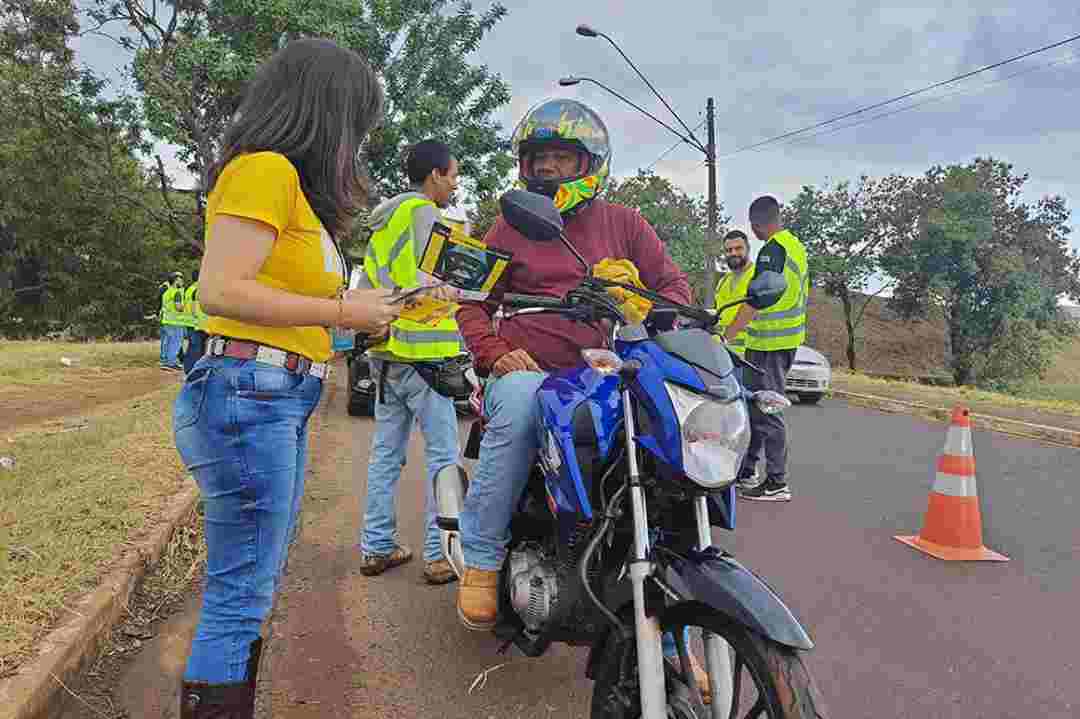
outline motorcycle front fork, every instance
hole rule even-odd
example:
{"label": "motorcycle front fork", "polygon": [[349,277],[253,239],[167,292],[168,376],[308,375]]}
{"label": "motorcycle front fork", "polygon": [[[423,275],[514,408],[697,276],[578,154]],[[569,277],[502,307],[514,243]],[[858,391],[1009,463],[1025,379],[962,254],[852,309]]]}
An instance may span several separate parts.
{"label": "motorcycle front fork", "polygon": [[[630,390],[623,389],[624,416],[634,540],[629,572],[633,594],[639,686],[642,719],[667,719],[667,697],[662,644],[662,632],[658,617],[646,615],[645,584],[654,571],[651,555],[645,496],[637,460],[636,433]],[[711,632],[703,631],[706,670],[708,674],[712,699],[710,710],[713,719],[727,719],[732,705],[733,675],[729,645],[723,638]],[[706,495],[695,498],[695,514],[700,550],[712,546],[711,529]]]}

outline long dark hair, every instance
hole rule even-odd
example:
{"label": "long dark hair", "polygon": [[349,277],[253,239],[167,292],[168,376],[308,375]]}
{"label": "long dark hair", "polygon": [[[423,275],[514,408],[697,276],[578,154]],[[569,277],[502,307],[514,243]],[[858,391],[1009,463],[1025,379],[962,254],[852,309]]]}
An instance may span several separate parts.
{"label": "long dark hair", "polygon": [[347,231],[352,219],[367,199],[367,187],[358,156],[362,142],[381,116],[384,94],[375,74],[363,57],[328,40],[311,38],[292,41],[264,63],[246,89],[236,115],[225,133],[220,158],[211,171],[208,190],[212,189],[223,168],[237,155],[267,150],[285,155],[297,169],[305,196],[327,231],[339,237]]}

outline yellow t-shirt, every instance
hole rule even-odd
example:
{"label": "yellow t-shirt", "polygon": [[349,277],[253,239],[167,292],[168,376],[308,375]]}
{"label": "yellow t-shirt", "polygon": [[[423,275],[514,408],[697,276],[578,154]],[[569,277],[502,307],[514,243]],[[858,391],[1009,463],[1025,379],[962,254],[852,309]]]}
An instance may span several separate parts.
{"label": "yellow t-shirt", "polygon": [[[297,170],[284,155],[271,152],[259,152],[235,157],[222,171],[207,201],[205,243],[216,241],[211,235],[214,219],[221,214],[257,220],[273,228],[277,235],[271,251],[257,275],[257,280],[266,285],[305,296],[333,298],[346,283],[344,261],[334,242],[313,211],[302,191]],[[297,353],[317,362],[327,361],[332,355],[330,334],[326,328],[318,326],[268,327],[211,315],[207,322],[207,333],[248,340]]]}

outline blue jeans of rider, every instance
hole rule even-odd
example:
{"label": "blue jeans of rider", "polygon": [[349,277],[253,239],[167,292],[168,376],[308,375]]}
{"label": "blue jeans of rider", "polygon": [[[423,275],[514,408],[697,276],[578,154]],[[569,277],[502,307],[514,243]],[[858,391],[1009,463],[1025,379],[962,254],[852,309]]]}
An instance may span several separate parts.
{"label": "blue jeans of rider", "polygon": [[183,679],[218,684],[244,681],[250,644],[259,638],[262,624],[269,614],[291,539],[294,535],[304,487],[308,419],[318,403],[323,386],[320,379],[253,361],[204,356],[188,375],[174,405],[174,434],[179,453],[201,489],[204,510],[207,551],[207,576],[199,622]]}
{"label": "blue jeans of rider", "polygon": [[[405,462],[409,438],[414,423],[418,418],[425,442],[426,488],[425,538],[423,548],[423,559],[427,562],[443,559],[439,531],[435,522],[434,477],[441,468],[458,463],[459,448],[458,421],[452,400],[434,391],[414,369],[403,363],[392,363],[388,366],[383,395],[375,406],[375,427],[369,462],[363,528],[360,539],[360,551],[368,555],[390,555],[398,544],[396,521],[396,488]],[[371,364],[372,377],[377,379],[384,361],[374,360]]]}
{"label": "blue jeans of rider", "polygon": [[172,325],[161,325],[159,334],[160,338],[160,365],[164,367],[179,367],[178,357],[181,350],[185,327]]}
{"label": "blue jeans of rider", "polygon": [[505,375],[486,385],[484,392],[484,412],[486,424],[475,472],[471,479],[459,520],[465,564],[470,568],[497,572],[502,567],[510,537],[509,528],[511,517],[524,490],[537,452],[537,433],[538,413],[536,393],[547,374],[532,372],[514,372]]}
{"label": "blue jeans of rider", "polygon": [[[538,450],[537,429],[539,418],[536,394],[547,375],[533,372],[512,372],[485,386],[484,412],[487,422],[474,475],[471,479],[460,518],[461,538],[466,566],[487,571],[500,571],[505,558],[510,537],[509,528],[511,517],[524,490]],[[663,636],[664,655],[671,657],[678,656],[673,635],[666,632]]]}

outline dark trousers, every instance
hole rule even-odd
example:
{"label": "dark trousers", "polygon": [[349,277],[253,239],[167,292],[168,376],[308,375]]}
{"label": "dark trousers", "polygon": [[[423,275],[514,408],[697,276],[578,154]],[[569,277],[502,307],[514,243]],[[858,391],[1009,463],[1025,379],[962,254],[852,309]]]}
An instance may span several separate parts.
{"label": "dark trousers", "polygon": [[207,336],[206,332],[192,328],[187,328],[187,333],[188,345],[183,355],[183,366],[185,375],[189,373],[196,363],[203,355],[205,351]]}
{"label": "dark trousers", "polygon": [[[776,483],[786,483],[787,445],[786,426],[783,413],[768,415],[760,411],[754,402],[750,402],[751,440],[739,474],[747,477],[753,474],[763,447],[766,461],[766,478]],[[760,351],[748,349],[744,358],[764,372],[758,373],[746,368],[744,374],[748,388],[754,391],[771,390],[784,395],[787,374],[793,362],[796,350]]]}

